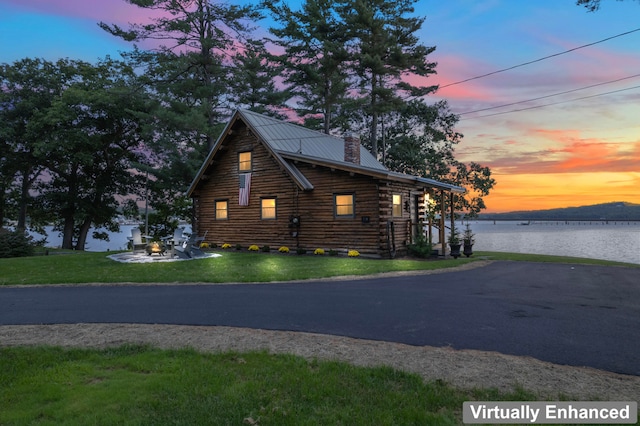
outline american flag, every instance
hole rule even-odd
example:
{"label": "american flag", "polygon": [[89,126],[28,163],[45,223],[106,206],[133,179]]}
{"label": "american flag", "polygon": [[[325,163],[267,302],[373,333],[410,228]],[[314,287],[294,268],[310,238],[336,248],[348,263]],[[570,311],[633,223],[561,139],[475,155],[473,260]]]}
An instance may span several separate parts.
{"label": "american flag", "polygon": [[248,206],[249,204],[250,189],[251,179],[251,173],[244,173],[239,175],[239,205],[244,206]]}

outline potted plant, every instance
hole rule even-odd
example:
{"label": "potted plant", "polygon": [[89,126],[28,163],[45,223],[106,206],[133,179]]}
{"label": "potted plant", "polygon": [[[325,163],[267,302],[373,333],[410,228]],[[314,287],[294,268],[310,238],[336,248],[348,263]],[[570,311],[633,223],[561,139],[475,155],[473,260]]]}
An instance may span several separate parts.
{"label": "potted plant", "polygon": [[460,256],[460,249],[462,245],[460,239],[460,235],[457,229],[453,223],[452,225],[451,232],[449,238],[450,251],[450,255],[456,259]]}
{"label": "potted plant", "polygon": [[467,221],[466,227],[463,233],[463,253],[466,257],[470,257],[473,253],[472,248],[475,241],[474,240],[475,235],[473,233],[469,223]]}

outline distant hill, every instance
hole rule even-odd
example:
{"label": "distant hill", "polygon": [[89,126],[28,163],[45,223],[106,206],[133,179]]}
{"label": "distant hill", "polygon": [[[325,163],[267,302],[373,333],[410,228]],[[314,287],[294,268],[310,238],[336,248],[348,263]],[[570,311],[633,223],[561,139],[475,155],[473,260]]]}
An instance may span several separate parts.
{"label": "distant hill", "polygon": [[479,219],[490,220],[595,220],[640,220],[640,204],[635,204],[624,202],[613,202],[588,206],[574,207],[544,210],[528,211],[520,211],[505,213],[488,213],[479,215]]}

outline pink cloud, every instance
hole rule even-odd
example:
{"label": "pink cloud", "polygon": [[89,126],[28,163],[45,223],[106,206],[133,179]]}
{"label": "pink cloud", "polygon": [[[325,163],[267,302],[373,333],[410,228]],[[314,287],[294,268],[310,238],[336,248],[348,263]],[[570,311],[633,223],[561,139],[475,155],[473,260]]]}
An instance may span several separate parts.
{"label": "pink cloud", "polygon": [[123,0],[3,0],[5,3],[13,5],[15,8],[37,13],[93,20],[97,22],[115,23],[122,25],[132,22],[143,22],[154,16],[160,16],[157,12],[135,6],[130,4]]}

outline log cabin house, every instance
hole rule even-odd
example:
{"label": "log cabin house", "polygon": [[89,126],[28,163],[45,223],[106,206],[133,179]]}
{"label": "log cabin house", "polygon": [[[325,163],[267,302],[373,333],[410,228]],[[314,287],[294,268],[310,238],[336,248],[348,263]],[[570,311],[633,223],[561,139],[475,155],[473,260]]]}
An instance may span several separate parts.
{"label": "log cabin house", "polygon": [[[422,231],[428,200],[441,196],[442,205],[457,193],[464,193],[464,188],[420,177],[389,171],[351,134],[339,138],[246,110],[237,110],[214,145],[188,190],[188,195],[193,199],[194,213],[193,230],[200,235],[207,233],[207,241],[216,244],[268,246],[275,250],[284,245],[293,250],[300,248],[312,251],[319,248],[341,252],[355,250],[364,255],[387,257],[405,254],[416,233]],[[438,241],[445,241],[444,207],[438,223]]]}

